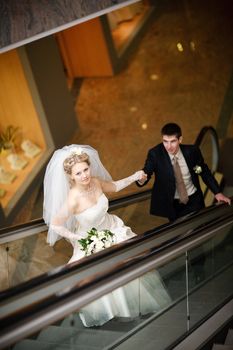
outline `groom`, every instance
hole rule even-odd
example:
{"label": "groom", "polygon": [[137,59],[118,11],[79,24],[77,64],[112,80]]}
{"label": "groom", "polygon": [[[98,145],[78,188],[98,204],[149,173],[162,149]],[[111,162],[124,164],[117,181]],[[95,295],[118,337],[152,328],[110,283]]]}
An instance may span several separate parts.
{"label": "groom", "polygon": [[188,214],[194,211],[198,211],[205,207],[203,194],[199,182],[199,174],[207,187],[214,193],[216,201],[230,204],[230,199],[222,194],[218,184],[204,160],[199,148],[194,145],[182,145],[182,132],[180,126],[174,123],[168,123],[161,128],[162,142],[149,150],[143,171],[147,174],[147,179],[143,181],[137,181],[137,185],[141,187],[148,183],[154,173],[155,179],[152,190],[150,214],[166,217],[171,221]]}

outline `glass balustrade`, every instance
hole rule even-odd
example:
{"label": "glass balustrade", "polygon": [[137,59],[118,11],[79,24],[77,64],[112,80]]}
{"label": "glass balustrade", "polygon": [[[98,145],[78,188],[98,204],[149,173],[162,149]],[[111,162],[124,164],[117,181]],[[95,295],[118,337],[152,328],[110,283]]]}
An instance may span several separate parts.
{"label": "glass balustrade", "polygon": [[[47,230],[42,232],[8,242],[0,245],[0,268],[2,272],[0,278],[0,291],[21,283],[67,263],[72,255],[72,245],[64,238],[56,242],[55,246],[49,246],[46,241],[47,234]],[[122,218],[126,225],[132,227],[132,230],[137,234],[141,234],[148,230],[158,227],[167,222],[167,220],[149,215],[149,198],[140,202],[131,204],[111,211],[111,213],[117,215]]]}
{"label": "glass balustrade", "polygon": [[[233,295],[233,219],[213,230],[212,234],[205,238],[199,237],[200,242],[192,243],[173,256],[164,263],[151,269],[130,282],[115,289],[78,309],[73,309],[72,312],[50,324],[32,335],[18,341],[11,349],[17,350],[33,348],[38,349],[86,349],[105,349],[132,350],[140,348],[162,350],[167,349],[187,335],[229,300]],[[155,261],[158,254],[154,254]],[[173,249],[177,249],[176,244]],[[153,248],[151,252],[153,256]]]}
{"label": "glass balustrade", "polygon": [[233,293],[233,226],[229,225],[221,229],[221,232],[208,240],[203,244],[192,249],[188,252],[189,266],[188,282],[189,298],[188,302],[189,308],[190,329],[204,320],[212,311],[231,297]]}

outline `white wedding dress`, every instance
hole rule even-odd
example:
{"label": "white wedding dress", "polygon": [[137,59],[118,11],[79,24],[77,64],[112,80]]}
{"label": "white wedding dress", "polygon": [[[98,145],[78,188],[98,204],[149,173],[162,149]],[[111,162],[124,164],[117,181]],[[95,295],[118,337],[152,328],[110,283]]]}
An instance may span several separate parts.
{"label": "white wedding dress", "polygon": [[[159,275],[154,269],[152,272],[147,273],[143,276],[123,286],[91,303],[87,306],[80,310],[79,314],[84,326],[89,327],[102,325],[114,317],[136,317],[142,314],[152,313],[160,310],[169,304],[171,300]],[[76,215],[77,225],[75,232],[77,235],[77,239],[85,238],[87,231],[94,227],[98,230],[107,229],[115,234],[116,244],[135,236],[129,227],[125,226],[122,220],[117,216],[108,213],[109,204],[106,195],[102,194],[95,205]],[[84,252],[80,250],[80,246],[77,240],[72,242],[74,248],[73,255],[69,262],[76,261],[84,257]]]}

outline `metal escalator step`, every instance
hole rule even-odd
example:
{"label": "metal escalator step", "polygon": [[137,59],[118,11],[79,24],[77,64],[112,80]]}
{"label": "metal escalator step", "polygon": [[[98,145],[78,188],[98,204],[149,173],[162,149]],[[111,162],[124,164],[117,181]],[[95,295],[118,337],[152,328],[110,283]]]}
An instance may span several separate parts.
{"label": "metal escalator step", "polygon": [[77,329],[77,328],[82,330],[87,328],[83,325],[83,324],[78,314],[74,314],[72,317],[70,316],[66,318],[62,321],[60,326],[65,327],[73,327]]}
{"label": "metal escalator step", "polygon": [[218,344],[214,344],[212,348],[212,350],[233,350],[233,345],[231,346],[232,345]]}
{"label": "metal escalator step", "polygon": [[[101,326],[101,330],[104,330],[116,332],[119,337],[119,332],[127,332],[142,322],[142,318],[138,317],[133,319],[128,317],[114,317],[114,318],[103,325]],[[67,318],[62,321],[61,326],[64,327],[73,327],[82,331],[83,330],[87,330],[87,329],[82,323],[78,314],[75,314],[72,318],[70,317]],[[95,330],[99,328],[100,327],[93,327],[90,329]],[[148,315],[144,317],[144,319],[150,316]]]}
{"label": "metal escalator step", "polygon": [[233,186],[225,186],[223,191],[224,195],[229,196],[229,197],[233,196]]}
{"label": "metal escalator step", "polygon": [[[72,348],[66,345],[62,346],[62,345],[53,344],[44,342],[36,341],[38,340],[25,339],[16,344],[13,348],[13,350],[55,350],[72,350]],[[93,349],[89,349],[87,350],[91,350]]]}
{"label": "metal escalator step", "polygon": [[233,348],[233,329],[229,329],[225,340],[225,345],[231,345]]}
{"label": "metal escalator step", "polygon": [[44,330],[38,335],[38,340],[62,345],[63,347],[63,344],[81,346],[85,345],[91,347],[95,347],[95,349],[101,349],[105,346],[109,345],[120,337],[125,333],[121,332],[117,332],[102,330],[101,328],[97,329],[86,328],[83,330],[77,329],[74,327],[64,327],[50,326]]}

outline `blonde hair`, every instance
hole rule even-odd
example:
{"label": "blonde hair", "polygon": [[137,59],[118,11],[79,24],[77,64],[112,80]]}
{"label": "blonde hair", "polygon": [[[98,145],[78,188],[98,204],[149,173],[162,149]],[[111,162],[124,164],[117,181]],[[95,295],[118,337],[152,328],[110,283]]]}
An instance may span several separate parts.
{"label": "blonde hair", "polygon": [[63,164],[64,172],[65,170],[66,174],[71,175],[73,166],[78,163],[86,162],[89,166],[90,164],[89,156],[85,153],[78,154],[76,153],[72,153],[71,155],[64,160]]}

